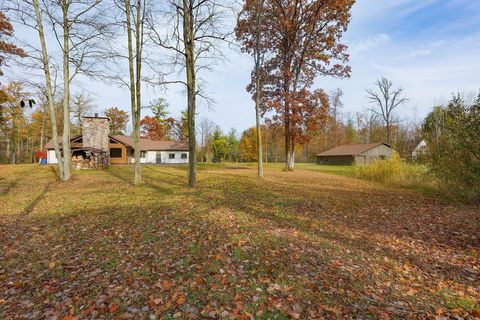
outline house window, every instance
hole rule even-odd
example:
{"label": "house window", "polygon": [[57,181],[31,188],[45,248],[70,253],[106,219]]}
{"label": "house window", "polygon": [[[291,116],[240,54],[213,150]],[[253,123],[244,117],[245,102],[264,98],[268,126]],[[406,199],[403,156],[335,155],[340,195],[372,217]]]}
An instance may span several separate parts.
{"label": "house window", "polygon": [[141,159],[142,158],[146,158],[146,151],[141,151],[140,154]]}
{"label": "house window", "polygon": [[182,153],[181,155],[181,159],[187,159],[187,154],[186,153]]}
{"label": "house window", "polygon": [[169,153],[169,159],[175,159],[175,154],[173,153]]}
{"label": "house window", "polygon": [[110,157],[113,158],[122,158],[122,149],[120,148],[110,148]]}

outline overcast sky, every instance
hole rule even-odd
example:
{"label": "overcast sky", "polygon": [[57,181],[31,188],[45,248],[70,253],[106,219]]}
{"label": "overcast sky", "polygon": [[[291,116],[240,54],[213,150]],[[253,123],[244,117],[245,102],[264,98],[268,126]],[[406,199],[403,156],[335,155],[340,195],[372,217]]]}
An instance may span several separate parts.
{"label": "overcast sky", "polygon": [[[352,69],[351,79],[317,78],[316,88],[324,88],[327,92],[340,87],[344,92],[344,114],[353,114],[369,106],[364,89],[372,88],[375,80],[382,76],[388,77],[396,86],[404,87],[409,101],[400,112],[400,116],[414,120],[421,120],[431,109],[434,104],[448,99],[452,92],[461,91],[467,93],[478,92],[480,84],[480,0],[357,0],[352,11],[352,17],[348,32],[344,35],[343,42],[349,46],[350,62]],[[202,74],[209,96],[216,102],[209,108],[201,102],[198,108],[199,118],[207,117],[215,121],[226,132],[233,126],[239,132],[254,124],[254,104],[244,89],[249,81],[252,64],[250,57],[242,54],[235,49],[227,49],[226,54],[228,59],[215,67],[214,71]],[[105,84],[101,82],[83,81],[80,86],[93,96],[100,112],[112,105],[129,111],[129,94],[125,88]],[[172,87],[165,92],[146,87],[144,91],[143,105],[147,105],[150,100],[160,96],[165,97],[170,105],[170,113],[177,117],[186,106],[186,97],[181,87]],[[23,71],[16,68],[12,74],[18,74]],[[18,26],[18,32],[25,32]],[[19,38],[25,35],[17,34]],[[75,91],[81,90],[76,86]]]}

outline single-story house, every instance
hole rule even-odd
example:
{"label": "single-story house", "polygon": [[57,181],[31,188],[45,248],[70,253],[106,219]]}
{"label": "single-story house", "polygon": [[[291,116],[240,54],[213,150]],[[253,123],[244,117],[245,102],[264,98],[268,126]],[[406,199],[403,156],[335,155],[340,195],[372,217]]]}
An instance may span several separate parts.
{"label": "single-story house", "polygon": [[[109,164],[125,164],[134,163],[134,145],[132,136],[120,135],[109,135],[109,119],[105,117],[96,117],[84,117],[82,125],[82,134],[75,136],[70,139],[72,155],[73,159],[85,159],[90,157],[91,150],[102,152],[108,155]],[[189,154],[188,149],[188,144],[179,142],[162,140],[163,141],[152,140],[148,138],[140,138],[140,162],[147,164],[179,164],[188,163]],[[46,144],[47,154],[47,163],[53,164],[58,162],[54,150],[53,139]],[[61,136],[59,140],[61,143]]]}
{"label": "single-story house", "polygon": [[395,151],[391,146],[385,143],[371,143],[369,144],[361,144],[341,145],[321,153],[317,155],[317,164],[338,165],[368,164],[378,160],[389,159]]}

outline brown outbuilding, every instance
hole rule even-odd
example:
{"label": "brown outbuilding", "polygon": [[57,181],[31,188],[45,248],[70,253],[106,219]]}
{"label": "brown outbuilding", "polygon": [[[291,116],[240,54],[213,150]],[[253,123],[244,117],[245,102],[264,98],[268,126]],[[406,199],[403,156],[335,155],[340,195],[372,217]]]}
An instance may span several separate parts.
{"label": "brown outbuilding", "polygon": [[378,160],[382,160],[390,158],[395,151],[391,146],[385,143],[372,143],[370,144],[359,144],[341,145],[321,153],[317,155],[317,164],[330,165],[353,165],[368,164]]}

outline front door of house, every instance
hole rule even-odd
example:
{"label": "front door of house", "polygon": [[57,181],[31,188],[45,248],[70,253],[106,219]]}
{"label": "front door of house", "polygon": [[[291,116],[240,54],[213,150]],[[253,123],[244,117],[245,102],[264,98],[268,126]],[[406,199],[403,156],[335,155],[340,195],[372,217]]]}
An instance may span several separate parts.
{"label": "front door of house", "polygon": [[161,163],[161,154],[162,153],[158,152],[156,154],[156,163],[159,164]]}

